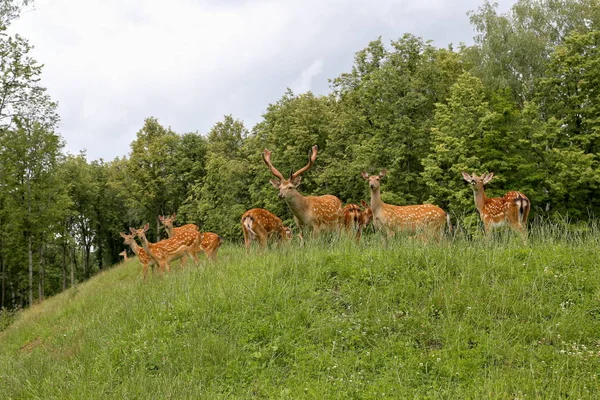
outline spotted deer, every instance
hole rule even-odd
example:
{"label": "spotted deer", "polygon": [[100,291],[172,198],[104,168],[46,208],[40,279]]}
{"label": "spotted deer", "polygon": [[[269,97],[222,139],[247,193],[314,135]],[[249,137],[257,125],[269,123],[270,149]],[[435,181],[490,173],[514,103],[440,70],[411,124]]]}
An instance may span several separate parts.
{"label": "spotted deer", "polygon": [[361,211],[360,205],[355,204],[348,204],[342,208],[342,212],[343,218],[343,222],[344,226],[347,231],[354,231],[358,230]]}
{"label": "spotted deer", "polygon": [[491,229],[505,225],[509,225],[514,230],[520,234],[525,242],[527,237],[526,224],[530,208],[530,201],[523,193],[516,191],[509,191],[503,197],[489,198],[485,196],[484,186],[492,180],[494,173],[489,173],[479,176],[462,172],[463,177],[466,182],[470,183],[474,193],[475,204],[478,211],[483,222],[486,235],[490,233]]}
{"label": "spotted deer", "polygon": [[[218,234],[210,232],[201,232],[199,242],[201,246],[193,249],[196,254],[203,251],[210,260],[215,260],[217,255],[216,253],[222,244],[223,240]],[[164,226],[168,236],[170,238],[183,232],[188,230],[199,231],[198,225],[192,224],[187,224],[180,227],[174,227],[173,224],[176,218],[176,214],[167,217],[163,216],[159,216],[159,220]]]}
{"label": "spotted deer", "polygon": [[246,250],[248,251],[253,240],[257,240],[261,248],[265,247],[269,238],[276,233],[279,240],[283,242],[292,238],[292,233],[290,228],[285,226],[280,218],[267,210],[260,208],[254,208],[247,211],[242,215],[241,222]]}
{"label": "spotted deer", "polygon": [[157,263],[144,249],[139,246],[135,240],[135,234],[128,235],[122,232],[120,232],[121,237],[123,237],[125,245],[129,245],[134,254],[136,254],[143,268],[143,275],[145,280],[147,275],[148,267]]}
{"label": "spotted deer", "polygon": [[400,232],[418,233],[425,236],[432,236],[440,239],[445,223],[450,226],[449,216],[440,208],[434,205],[427,204],[404,206],[398,206],[384,203],[381,199],[380,188],[380,180],[386,176],[387,171],[384,169],[377,175],[369,175],[365,172],[362,172],[362,177],[368,181],[371,193],[371,200],[370,207],[372,211],[373,224],[376,229],[384,229],[390,237],[396,232]]}
{"label": "spotted deer", "polygon": [[[186,244],[191,247],[189,253],[191,258],[193,253],[196,257],[192,259],[197,263],[198,261],[198,253],[204,251],[202,244],[203,240],[202,236],[199,232],[198,226],[194,224],[187,224],[180,227],[174,227],[174,222],[176,218],[176,214],[172,214],[171,216],[159,216],[159,220],[165,228],[168,238],[171,238],[175,236],[181,236],[186,240]],[[187,231],[199,233],[195,235],[186,234],[182,236],[182,234],[189,232]]]}
{"label": "spotted deer", "polygon": [[361,200],[361,206],[358,224],[357,238],[359,241],[362,236],[362,233],[367,226],[372,223],[373,217],[373,213],[371,207],[363,200]]}
{"label": "spotted deer", "polygon": [[342,215],[342,210],[341,201],[336,197],[332,195],[312,196],[304,196],[299,193],[297,189],[301,181],[301,175],[312,167],[316,159],[318,150],[318,146],[314,145],[309,153],[309,160],[307,165],[295,172],[291,173],[289,178],[285,179],[281,173],[273,166],[270,159],[272,153],[266,148],[262,154],[263,160],[270,169],[271,173],[279,180],[270,180],[270,183],[279,190],[279,197],[284,199],[294,215],[294,219],[301,232],[298,236],[303,244],[303,232],[310,230],[316,236],[321,231],[338,231],[341,225]]}
{"label": "spotted deer", "polygon": [[223,240],[218,234],[210,232],[200,233],[200,239],[201,247],[207,256],[208,260],[216,261],[217,257],[217,252],[222,244],[223,244]]}
{"label": "spotted deer", "polygon": [[130,228],[131,233],[136,235],[140,239],[143,248],[157,263],[161,271],[165,270],[170,271],[170,262],[180,258],[187,254],[197,263],[198,259],[194,251],[201,239],[199,232],[191,230],[184,231],[179,235],[161,241],[156,243],[150,243],[146,238],[145,234],[149,228],[149,224],[145,224],[143,228],[138,229]]}

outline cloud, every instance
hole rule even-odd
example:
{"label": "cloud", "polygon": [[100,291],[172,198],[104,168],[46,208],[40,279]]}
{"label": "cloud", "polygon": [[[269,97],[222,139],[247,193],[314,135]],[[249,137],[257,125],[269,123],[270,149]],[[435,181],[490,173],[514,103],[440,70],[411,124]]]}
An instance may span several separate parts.
{"label": "cloud", "polygon": [[432,40],[439,46],[458,41],[470,42],[473,33],[465,13],[482,3],[475,0],[369,1],[347,0],[317,1],[234,0],[230,1],[160,0],[38,0],[33,10],[26,11],[11,27],[11,32],[18,32],[35,44],[34,57],[45,65],[42,80],[53,99],[57,100],[62,121],[59,130],[66,139],[68,150],[74,153],[86,147],[89,159],[111,159],[128,153],[130,144],[146,117],[155,116],[163,124],[181,133],[192,131],[206,132],[227,113],[242,119],[249,129],[258,122],[269,103],[276,102],[289,86],[297,93],[311,90],[319,95],[328,91],[327,80],[351,69],[354,53],[379,36],[392,41],[408,31]]}
{"label": "cloud", "polygon": [[296,93],[303,93],[311,90],[311,83],[316,76],[320,75],[323,71],[323,67],[324,63],[322,59],[313,62],[306,68],[302,71],[299,77],[294,82],[291,86],[291,89]]}

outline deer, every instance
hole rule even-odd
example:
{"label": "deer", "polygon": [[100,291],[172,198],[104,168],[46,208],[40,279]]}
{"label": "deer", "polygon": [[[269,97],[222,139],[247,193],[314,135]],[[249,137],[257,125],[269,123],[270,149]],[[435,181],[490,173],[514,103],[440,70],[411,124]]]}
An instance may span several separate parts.
{"label": "deer", "polygon": [[145,235],[149,228],[148,222],[140,229],[130,228],[131,233],[135,235],[140,239],[143,248],[157,263],[161,271],[167,270],[170,273],[170,262],[180,258],[187,254],[197,263],[198,259],[193,250],[198,247],[201,237],[199,232],[191,230],[183,231],[180,235],[169,238],[156,243],[150,243],[147,239]]}
{"label": "deer", "polygon": [[216,261],[217,257],[217,252],[223,242],[223,240],[218,234],[210,232],[200,233],[200,237],[201,249],[206,253],[208,260]]}
{"label": "deer", "polygon": [[294,216],[295,222],[299,228],[301,233],[298,235],[302,245],[304,242],[303,233],[311,229],[313,236],[317,236],[321,231],[339,231],[342,219],[342,203],[338,197],[332,195],[310,196],[304,196],[299,193],[297,189],[301,182],[301,175],[312,167],[317,156],[318,150],[318,146],[315,144],[309,152],[309,159],[308,164],[295,172],[291,172],[289,178],[285,179],[281,173],[275,168],[271,162],[271,151],[264,149],[262,156],[263,160],[277,180],[270,180],[270,182],[275,188],[279,190],[279,197],[284,199]]}
{"label": "deer", "polygon": [[[217,234],[210,232],[200,233],[200,240],[198,240],[199,246],[192,248],[192,251],[197,255],[199,252],[204,251],[209,259],[213,260],[216,259],[216,253],[222,243],[222,238]],[[174,227],[173,224],[176,218],[176,214],[172,214],[171,216],[159,216],[159,220],[164,226],[169,238],[180,234],[187,231],[192,231],[199,232],[198,226],[194,224],[187,224],[180,227]]]}
{"label": "deer", "polygon": [[281,242],[287,241],[292,238],[292,233],[290,227],[284,226],[281,219],[266,209],[258,208],[254,208],[247,211],[242,215],[241,222],[246,250],[249,251],[252,240],[258,241],[260,247],[265,248],[268,240],[272,235],[277,234]]}
{"label": "deer", "polygon": [[348,204],[342,208],[342,212],[343,218],[343,222],[344,226],[347,231],[351,231],[358,230],[361,211],[360,205],[355,204]]}
{"label": "deer", "polygon": [[135,234],[128,235],[123,232],[120,232],[121,237],[123,237],[125,245],[129,245],[134,254],[136,254],[143,268],[143,275],[144,279],[146,279],[148,267],[157,263],[144,249],[139,246],[135,240]]}
{"label": "deer", "polygon": [[399,231],[411,233],[418,233],[421,235],[431,235],[440,239],[445,223],[450,227],[449,215],[439,207],[429,204],[402,206],[393,205],[384,203],[381,199],[380,188],[380,181],[387,175],[387,170],[383,169],[378,175],[370,175],[365,172],[361,173],[362,177],[368,182],[371,193],[371,200],[370,207],[372,211],[373,224],[376,229],[384,229],[390,237]]}
{"label": "deer", "polygon": [[128,261],[128,257],[127,252],[128,251],[124,250],[120,253],[119,252],[119,256],[122,256],[124,262]]}
{"label": "deer", "polygon": [[361,200],[361,207],[358,222],[358,226],[357,239],[358,241],[362,237],[362,233],[367,226],[372,223],[373,217],[373,213],[371,208],[369,204],[368,204],[363,200]]}
{"label": "deer", "polygon": [[503,197],[489,198],[485,196],[484,186],[492,180],[494,173],[487,173],[479,176],[462,172],[463,179],[470,184],[474,194],[475,205],[483,222],[486,236],[490,234],[492,228],[508,225],[520,235],[525,243],[527,238],[526,224],[530,209],[530,201],[523,193],[516,191],[509,191]]}

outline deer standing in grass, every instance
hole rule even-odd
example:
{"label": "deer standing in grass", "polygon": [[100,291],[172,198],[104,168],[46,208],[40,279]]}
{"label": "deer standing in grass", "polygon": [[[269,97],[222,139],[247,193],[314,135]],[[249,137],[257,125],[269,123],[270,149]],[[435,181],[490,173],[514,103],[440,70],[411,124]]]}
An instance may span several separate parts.
{"label": "deer standing in grass", "polygon": [[303,233],[308,230],[312,231],[313,235],[317,235],[322,231],[338,231],[340,227],[342,218],[342,210],[341,201],[336,197],[332,195],[312,196],[304,196],[299,193],[297,189],[301,181],[301,175],[306,171],[312,167],[317,156],[318,147],[316,144],[309,153],[309,161],[307,165],[295,172],[291,173],[289,178],[285,179],[281,173],[271,164],[271,152],[266,148],[262,154],[263,160],[270,169],[271,173],[279,180],[270,180],[271,184],[279,190],[279,197],[284,199],[294,215],[294,219],[301,232],[299,236],[302,244],[304,242],[303,237]]}
{"label": "deer standing in grass", "polygon": [[372,222],[373,218],[373,213],[371,207],[363,200],[361,200],[362,209],[360,211],[358,222],[358,226],[357,239],[358,241],[362,237],[362,233],[367,226]]}
{"label": "deer standing in grass", "polygon": [[136,254],[139,260],[143,267],[143,275],[145,280],[147,275],[148,267],[157,263],[144,249],[139,246],[135,240],[135,234],[128,235],[122,232],[120,232],[121,237],[123,237],[125,245],[129,245],[134,254]]}
{"label": "deer standing in grass", "polygon": [[477,209],[483,222],[486,235],[488,235],[492,228],[508,225],[522,236],[524,243],[527,237],[526,224],[530,208],[530,202],[526,196],[522,193],[517,191],[509,191],[503,197],[491,198],[486,197],[484,190],[484,186],[491,181],[494,175],[493,173],[484,174],[480,176],[474,174],[470,175],[462,171],[463,178],[466,182],[470,183],[474,193],[475,203]]}
{"label": "deer standing in grass", "polygon": [[[157,263],[161,271],[165,270],[170,271],[170,262],[180,258],[187,254],[197,263],[198,259],[193,250],[198,246],[201,238],[199,232],[192,230],[182,231],[180,235],[154,243],[150,243],[146,238],[145,234],[149,228],[149,224],[145,224],[143,228],[139,229],[130,228],[131,233],[136,235],[140,239],[143,248]],[[192,242],[192,246],[187,244]]]}
{"label": "deer standing in grass", "polygon": [[119,252],[119,256],[122,256],[124,262],[128,261],[128,257],[127,252],[128,251],[124,250],[120,253]]}
{"label": "deer standing in grass", "polygon": [[450,226],[449,216],[440,208],[434,205],[428,204],[405,206],[399,206],[387,204],[381,200],[380,187],[380,180],[386,176],[387,170],[382,170],[379,175],[373,175],[369,176],[366,172],[362,172],[363,178],[368,181],[371,193],[371,202],[370,207],[372,211],[373,224],[376,229],[384,229],[388,234],[388,236],[392,236],[399,231],[413,233],[440,238],[446,223]]}
{"label": "deer standing in grass", "polygon": [[253,240],[257,240],[261,248],[266,247],[267,241],[272,235],[276,234],[281,242],[287,241],[292,238],[292,233],[290,228],[285,226],[280,218],[267,210],[260,208],[254,208],[245,212],[242,217],[241,221],[246,251],[248,251]]}
{"label": "deer standing in grass", "polygon": [[[217,252],[223,242],[220,236],[211,232],[205,232],[203,233],[199,233],[201,239],[197,241],[199,245],[190,249],[197,255],[199,252],[204,251],[209,259],[216,260]],[[173,214],[167,217],[159,216],[159,220],[164,226],[168,236],[170,238],[186,231],[192,231],[199,232],[198,226],[194,224],[187,224],[180,227],[174,227],[173,224],[177,214]],[[190,247],[197,242],[195,240],[194,243],[190,243]]]}

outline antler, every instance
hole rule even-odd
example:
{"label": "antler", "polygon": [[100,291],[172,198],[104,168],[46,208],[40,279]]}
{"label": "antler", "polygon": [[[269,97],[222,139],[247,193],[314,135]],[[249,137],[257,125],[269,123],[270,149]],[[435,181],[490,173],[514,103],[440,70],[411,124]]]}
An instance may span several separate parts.
{"label": "antler", "polygon": [[270,169],[273,175],[280,179],[280,180],[284,180],[284,178],[282,174],[273,166],[270,160],[271,155],[271,151],[265,148],[262,154],[262,158],[265,163]]}
{"label": "antler", "polygon": [[314,145],[309,153],[309,161],[307,165],[299,170],[292,174],[291,173],[290,179],[294,179],[296,178],[309,169],[314,163],[316,159],[318,150],[318,145]]}

